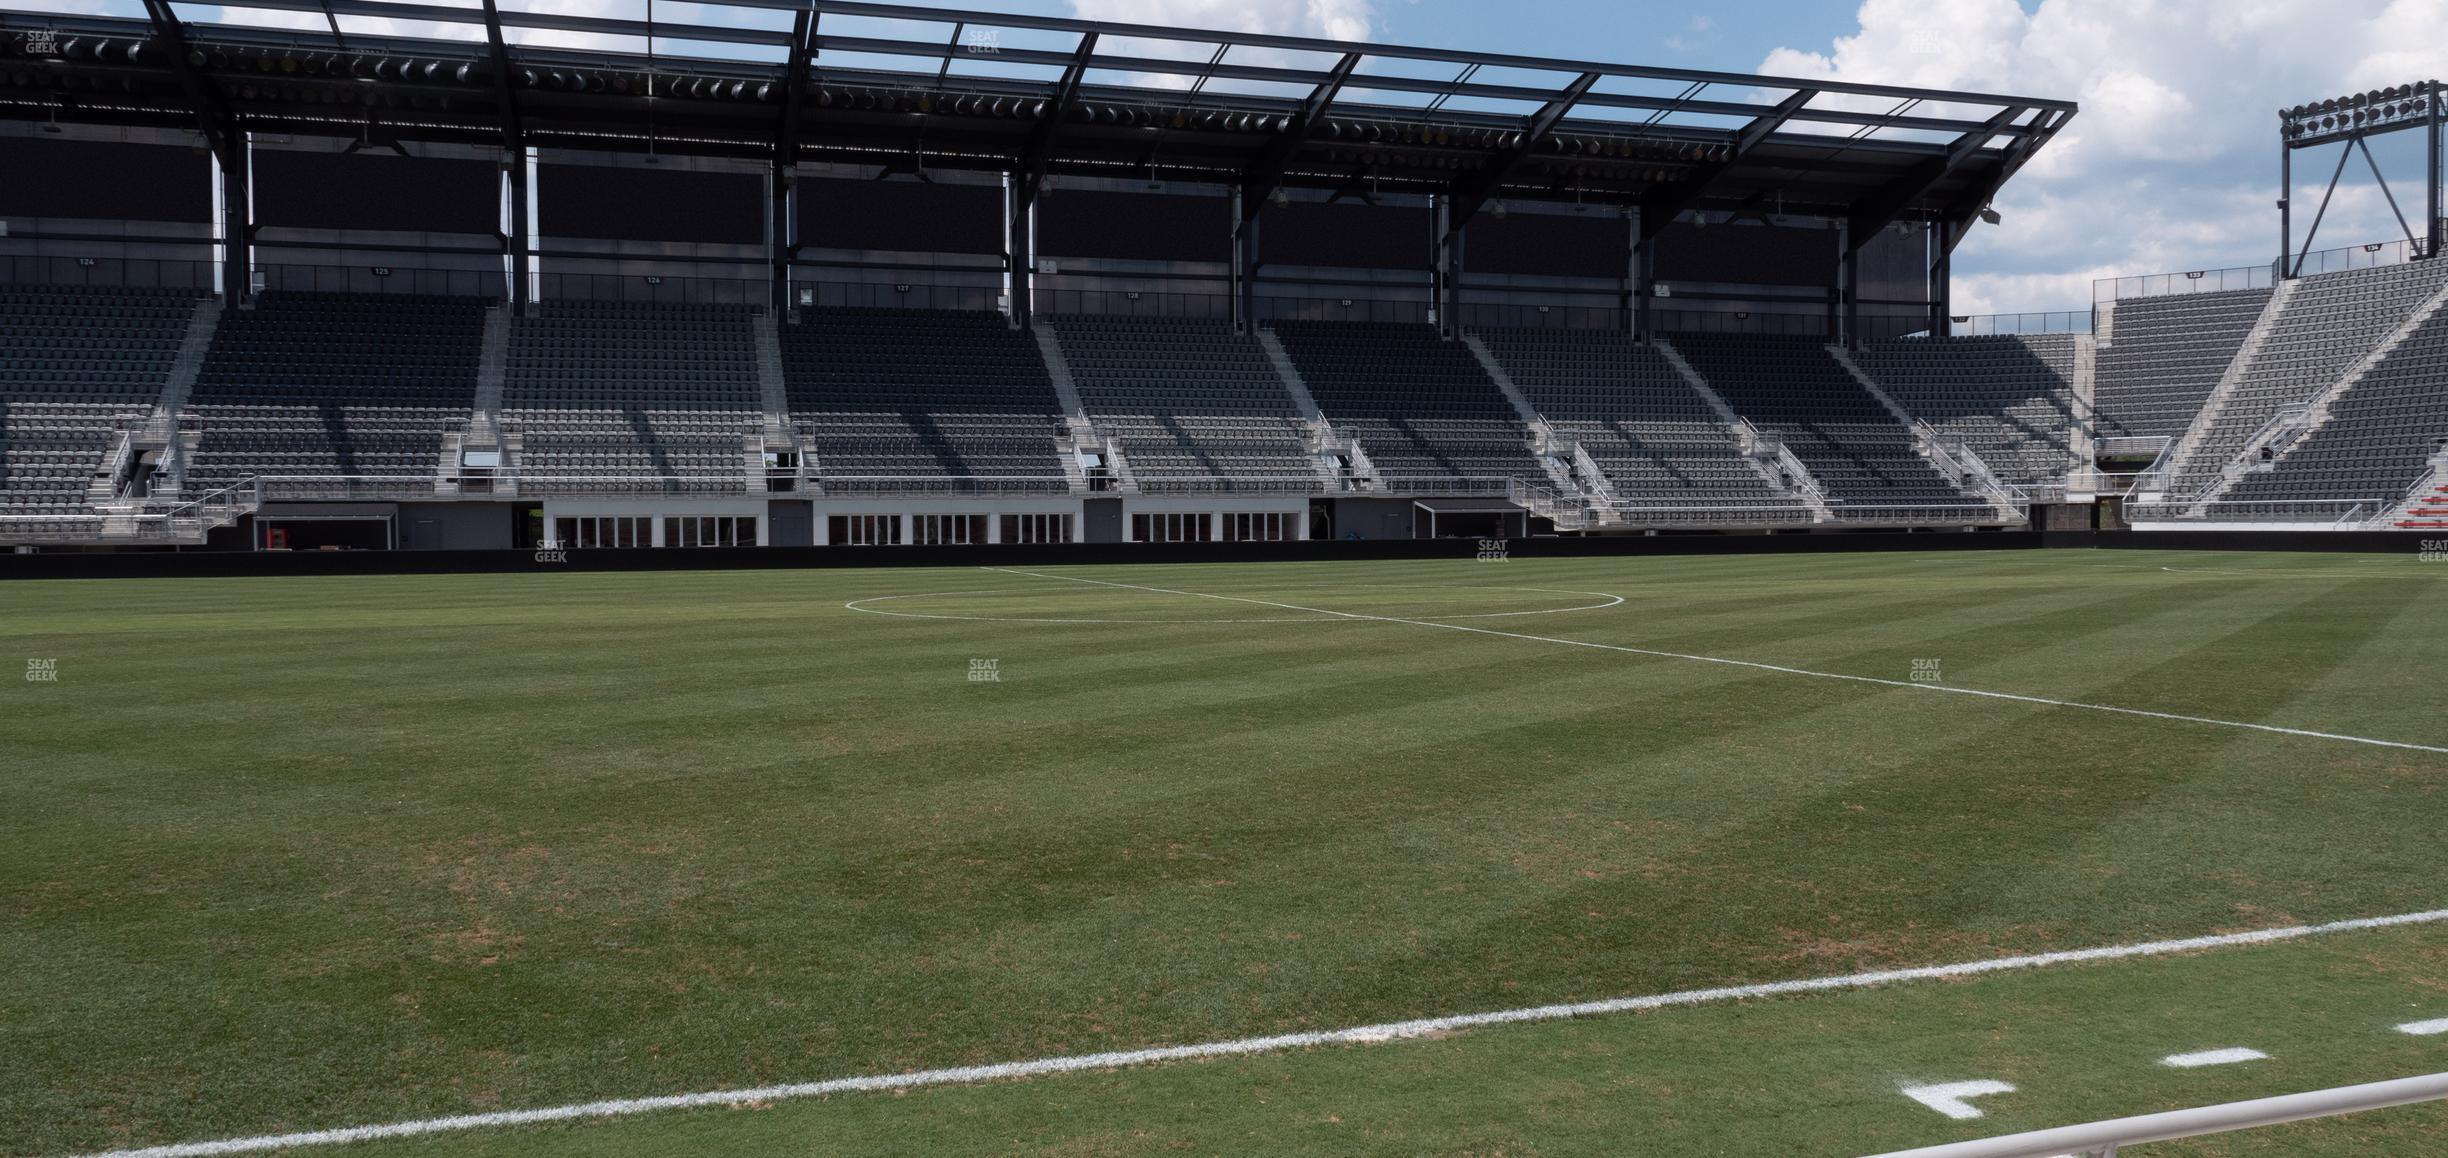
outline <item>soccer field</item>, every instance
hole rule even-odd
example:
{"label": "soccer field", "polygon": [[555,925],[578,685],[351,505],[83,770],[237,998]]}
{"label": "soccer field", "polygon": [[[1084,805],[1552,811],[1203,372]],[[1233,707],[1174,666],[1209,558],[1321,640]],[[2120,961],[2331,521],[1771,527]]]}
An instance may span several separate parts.
{"label": "soccer field", "polygon": [[[2448,1068],[2448,568],[2405,556],[2152,553],[2124,550],[1247,565],[0,583],[0,636],[29,673],[0,695],[0,1153],[79,1153],[733,1090],[704,1107],[451,1129],[330,1150],[362,1155],[977,1152],[1852,1154]],[[2152,1155],[2448,1152],[2448,1110],[2436,1104],[2150,1149]],[[1225,1057],[964,1076],[931,1070],[1226,1042]],[[1391,1023],[1635,998],[1618,1008],[1381,1029]],[[1887,980],[1854,975],[2091,949],[2115,951]],[[899,1089],[774,1088],[904,1073]],[[2189,1067],[2163,1058],[2231,1048],[2268,1056]],[[1814,989],[1697,992],[1814,979]]]}

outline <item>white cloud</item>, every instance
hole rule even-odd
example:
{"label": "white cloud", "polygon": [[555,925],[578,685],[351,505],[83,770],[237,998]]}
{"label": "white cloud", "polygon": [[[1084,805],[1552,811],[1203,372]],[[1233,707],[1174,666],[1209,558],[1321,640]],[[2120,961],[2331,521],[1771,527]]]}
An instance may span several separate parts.
{"label": "white cloud", "polygon": [[[1779,48],[1767,54],[1760,71],[1775,74],[2076,99],[2083,111],[1997,199],[2005,224],[1977,227],[1957,255],[1959,312],[2070,309],[2089,303],[2088,278],[2268,262],[2277,251],[2276,109],[2293,103],[2448,74],[2448,4],[2440,0],[2042,0],[2029,12],[2016,0],[1864,0],[1855,31],[1820,49]],[[2398,224],[2358,158],[2321,228],[2322,247],[2399,237]],[[2328,150],[2297,155],[2297,240],[2301,241],[2335,154]],[[2402,201],[2419,200],[2419,168],[2390,173]]]}
{"label": "white cloud", "polygon": [[[1377,15],[1371,0],[1069,0],[1074,15],[1082,19],[1207,30],[1351,40],[1370,40]],[[1194,43],[1108,38],[1100,43],[1100,51],[1175,59],[1204,61],[1212,49]],[[1279,67],[1301,66],[1322,67],[1333,60],[1325,55],[1237,47],[1228,59],[1234,64]],[[1210,81],[1209,90],[1273,96],[1301,95],[1296,88],[1263,82]],[[1191,79],[1177,74],[1152,72],[1133,75],[1140,84],[1186,89]]]}
{"label": "white cloud", "polygon": [[1689,53],[1697,50],[1713,38],[1708,35],[1714,27],[1712,18],[1704,14],[1692,16],[1683,31],[1665,38],[1664,43],[1667,48],[1678,53]]}
{"label": "white cloud", "polygon": [[1367,0],[1071,0],[1074,14],[1086,19],[1202,29],[1313,36],[1342,40],[1368,40],[1375,22],[1375,9]]}

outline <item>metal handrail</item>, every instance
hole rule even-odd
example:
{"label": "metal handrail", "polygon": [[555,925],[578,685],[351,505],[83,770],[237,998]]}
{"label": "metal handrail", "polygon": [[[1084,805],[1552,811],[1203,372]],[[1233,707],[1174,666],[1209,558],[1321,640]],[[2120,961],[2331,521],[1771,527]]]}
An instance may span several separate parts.
{"label": "metal handrail", "polygon": [[173,502],[156,511],[145,511],[141,517],[157,517],[165,519],[190,518],[201,518],[207,508],[225,508],[239,506],[241,495],[251,492],[256,496],[255,501],[260,502],[259,478],[249,477],[202,494],[194,498]]}
{"label": "metal handrail", "polygon": [[2297,1121],[2448,1099],[2448,1072],[2087,1123],[1887,1153],[1874,1158],[2057,1158],[2064,1155],[2112,1156],[2119,1147],[2277,1125]]}
{"label": "metal handrail", "polygon": [[2173,439],[2163,435],[2114,435],[2095,438],[2094,456],[2141,453],[2147,453],[2155,457],[2163,453]]}
{"label": "metal handrail", "polygon": [[1961,434],[1942,431],[1916,416],[1913,420],[1914,432],[1935,456],[1943,460],[1950,471],[1960,478],[1970,477],[1993,504],[2003,510],[2022,510],[2027,514],[2030,500],[2025,496],[2009,489],[1979,457]]}
{"label": "metal handrail", "polygon": [[[1329,493],[1330,489],[1319,474],[1250,476],[1186,475],[1149,474],[1135,469],[1134,477],[1141,494],[1167,493],[1251,491],[1270,493]],[[1353,476],[1345,474],[1339,479],[1346,482]]]}
{"label": "metal handrail", "polygon": [[[2363,498],[2243,500],[2214,499],[2205,506],[2197,496],[2156,502],[2130,504],[2126,509],[2128,517],[2134,519],[2183,519],[2212,522],[2324,522],[2337,521],[2337,511],[2376,506],[2385,500],[2368,497]],[[2225,508],[2251,508],[2240,514]],[[2204,507],[2199,513],[2192,513],[2197,506]]]}
{"label": "metal handrail", "polygon": [[1508,494],[1514,484],[1551,485],[1543,478],[1534,480],[1507,476],[1390,476],[1380,473],[1374,477],[1376,493],[1395,495],[1491,495]]}
{"label": "metal handrail", "polygon": [[[2381,524],[2415,505],[2426,490],[2440,486],[2444,475],[2448,475],[2448,466],[2435,459],[2431,465],[2399,495],[2376,508],[2369,522],[2373,524]],[[2438,496],[2444,504],[2448,504],[2448,496]]]}
{"label": "metal handrail", "polygon": [[2068,472],[2065,485],[2066,489],[2123,495],[2162,489],[2164,471],[2116,472],[2093,469],[2076,469]]}

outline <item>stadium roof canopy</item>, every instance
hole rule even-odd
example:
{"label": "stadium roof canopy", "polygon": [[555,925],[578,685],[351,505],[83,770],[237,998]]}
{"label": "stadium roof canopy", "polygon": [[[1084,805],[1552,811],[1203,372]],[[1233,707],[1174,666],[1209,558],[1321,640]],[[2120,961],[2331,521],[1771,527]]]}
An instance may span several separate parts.
{"label": "stadium roof canopy", "polygon": [[88,123],[199,128],[216,144],[241,131],[359,136],[375,144],[445,141],[879,164],[903,170],[1009,171],[1036,183],[1051,173],[1226,183],[1263,196],[1279,187],[1447,193],[1466,217],[1493,198],[1640,205],[1647,234],[1686,208],[1824,214],[1870,229],[1901,218],[1965,224],[2076,112],[2069,101],[831,0],[743,0],[652,9],[651,0],[609,0],[600,16],[542,10],[540,0],[252,0],[247,8],[142,0],[142,18],[20,12],[1,6],[0,115]]}

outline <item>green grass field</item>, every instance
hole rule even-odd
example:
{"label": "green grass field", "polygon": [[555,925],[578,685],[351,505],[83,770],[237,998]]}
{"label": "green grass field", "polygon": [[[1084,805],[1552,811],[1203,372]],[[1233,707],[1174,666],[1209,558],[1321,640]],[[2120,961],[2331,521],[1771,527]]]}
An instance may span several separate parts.
{"label": "green grass field", "polygon": [[[1,583],[0,810],[0,1154],[62,1154],[1198,1042],[2448,908],[2448,753],[1920,688],[1963,687],[2448,749],[2448,567],[2400,557],[2064,551],[1457,562]],[[2207,951],[1088,1073],[416,1137],[329,1150],[367,1155],[976,1152],[1849,1154],[2448,1069],[2448,1039],[2391,1028],[2448,1015],[2448,922]],[[2432,1105],[2144,1150],[2141,1154],[2448,1153],[2448,1107]],[[1900,1094],[1902,1085],[1981,1079],[2014,1084],[1956,1122]],[[2162,1055],[2236,1045],[2271,1055],[2239,1065],[2174,1070]],[[1889,682],[1836,679],[1559,642],[1708,656]],[[29,660],[55,660],[56,683],[15,678]]]}

